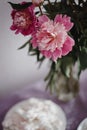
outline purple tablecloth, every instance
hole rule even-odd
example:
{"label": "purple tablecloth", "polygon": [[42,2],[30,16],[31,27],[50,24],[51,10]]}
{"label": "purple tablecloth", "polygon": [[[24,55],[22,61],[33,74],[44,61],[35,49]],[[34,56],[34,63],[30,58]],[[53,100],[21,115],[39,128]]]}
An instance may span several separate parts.
{"label": "purple tablecloth", "polygon": [[63,102],[59,101],[56,97],[51,95],[46,91],[45,90],[44,83],[41,81],[40,81],[36,83],[20,89],[19,90],[10,92],[10,93],[0,100],[0,130],[3,130],[1,124],[3,120],[6,113],[12,106],[20,101],[24,100],[31,97],[36,97],[40,98],[49,99],[53,101],[59,105],[61,106],[65,113],[67,118],[67,126],[66,130],[76,130],[77,128],[77,127],[82,120],[87,117],[87,71],[85,72],[81,75],[80,82],[80,91],[78,96],[74,99],[68,102]]}

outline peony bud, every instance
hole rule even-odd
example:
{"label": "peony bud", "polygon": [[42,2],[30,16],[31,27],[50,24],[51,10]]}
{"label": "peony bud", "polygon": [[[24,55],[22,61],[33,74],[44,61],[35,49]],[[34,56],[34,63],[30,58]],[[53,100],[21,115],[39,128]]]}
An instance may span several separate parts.
{"label": "peony bud", "polygon": [[32,3],[36,6],[38,6],[44,2],[44,0],[32,0]]}

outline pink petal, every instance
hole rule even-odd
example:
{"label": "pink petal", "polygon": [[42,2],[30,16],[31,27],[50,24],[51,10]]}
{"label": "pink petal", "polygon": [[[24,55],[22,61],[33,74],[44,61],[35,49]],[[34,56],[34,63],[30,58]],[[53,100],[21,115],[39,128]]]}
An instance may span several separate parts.
{"label": "pink petal", "polygon": [[12,30],[16,30],[16,28],[13,24],[10,28]]}
{"label": "pink petal", "polygon": [[60,15],[56,15],[55,19],[53,20],[57,23],[58,22],[64,25],[66,30],[68,31],[73,27],[73,23],[69,20],[71,20],[70,17],[69,17],[65,15],[63,17],[60,13]]}
{"label": "pink petal", "polygon": [[52,56],[52,60],[55,61],[59,58],[61,58],[62,52],[61,50],[57,49],[53,52]]}
{"label": "pink petal", "polygon": [[54,18],[54,22],[57,22],[55,23],[59,22],[59,24],[62,20],[62,14],[58,15],[60,14],[56,15],[55,20]]}
{"label": "pink petal", "polygon": [[62,55],[64,56],[68,54],[72,49],[72,47],[73,47],[75,43],[73,39],[69,36],[68,36],[63,46],[62,51]]}
{"label": "pink petal", "polygon": [[51,52],[50,51],[46,51],[44,50],[40,52],[46,57],[49,58],[51,58]]}
{"label": "pink petal", "polygon": [[44,23],[45,22],[49,21],[49,18],[45,15],[41,15],[43,16],[39,16],[38,21],[39,19],[39,23],[40,25]]}
{"label": "pink petal", "polygon": [[32,37],[31,41],[33,48],[36,48],[38,46],[36,41],[36,37],[33,35],[33,39]]}

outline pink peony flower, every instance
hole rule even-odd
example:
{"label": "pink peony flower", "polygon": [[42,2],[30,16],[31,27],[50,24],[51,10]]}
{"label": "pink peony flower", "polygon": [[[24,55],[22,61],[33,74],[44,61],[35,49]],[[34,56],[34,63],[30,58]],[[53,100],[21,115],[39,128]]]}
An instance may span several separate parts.
{"label": "pink peony flower", "polygon": [[44,0],[32,0],[32,2],[35,6],[39,6],[40,4],[44,2]]}
{"label": "pink peony flower", "polygon": [[39,26],[40,26],[38,31],[35,33],[33,35],[31,43],[32,43],[33,47],[38,47],[41,52],[44,56],[48,58],[52,58],[53,61],[55,61],[58,59],[56,58],[61,58],[61,57],[66,55],[71,51],[73,46],[74,46],[74,40],[67,34],[67,30],[68,31],[72,28],[73,24],[73,23],[70,22],[70,17],[64,16],[62,18],[62,15],[57,15],[54,20],[54,21],[51,20],[45,15],[38,17],[39,22]]}
{"label": "pink peony flower", "polygon": [[[32,34],[35,30],[35,26],[37,22],[36,15],[35,17],[34,11],[34,7],[32,4],[31,6],[25,9],[21,10],[13,10],[11,14],[13,21],[13,23],[11,27],[9,28],[14,31],[15,30],[16,31],[15,34],[22,33],[20,34],[27,35]],[[23,2],[22,4],[24,4]]]}

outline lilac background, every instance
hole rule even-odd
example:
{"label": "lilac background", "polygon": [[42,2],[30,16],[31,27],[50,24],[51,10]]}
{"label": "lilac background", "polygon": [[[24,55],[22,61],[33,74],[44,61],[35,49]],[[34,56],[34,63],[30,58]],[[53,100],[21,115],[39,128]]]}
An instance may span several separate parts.
{"label": "lilac background", "polygon": [[68,123],[67,124],[67,129],[65,130],[76,130],[77,128],[77,127],[82,120],[87,117],[87,71],[85,71],[85,72],[81,74],[80,81],[80,91],[78,96],[74,99],[69,102],[64,102],[58,101],[57,97],[54,96],[49,94],[44,88],[45,88],[44,85],[45,85],[43,81],[40,81],[36,83],[20,89],[16,91],[11,91],[3,97],[0,100],[0,130],[2,130],[1,122],[2,122],[7,111],[16,103],[25,99],[32,97],[36,97],[40,98],[49,99],[53,101],[61,106],[65,112],[67,119]]}

